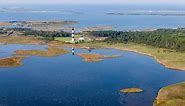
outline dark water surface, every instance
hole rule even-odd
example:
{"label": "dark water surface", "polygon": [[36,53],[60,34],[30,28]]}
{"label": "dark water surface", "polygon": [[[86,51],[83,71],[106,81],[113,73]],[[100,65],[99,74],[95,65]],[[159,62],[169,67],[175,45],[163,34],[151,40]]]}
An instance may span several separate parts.
{"label": "dark water surface", "polygon": [[[166,68],[155,61],[155,60],[148,56],[136,53],[123,51],[112,49],[101,49],[99,50],[94,50],[90,53],[110,54],[115,55],[121,55],[121,57],[117,58],[106,59],[101,62],[97,62],[89,63],[83,62],[81,58],[73,55],[69,53],[61,56],[53,57],[43,57],[33,56],[28,58],[23,61],[24,65],[19,67],[11,68],[0,68],[0,104],[7,106],[74,106],[151,106],[157,94],[158,90],[162,87],[172,84],[180,82],[185,81],[185,72],[173,70]],[[46,46],[22,45],[0,45],[0,57],[11,55],[13,52],[13,50],[22,49],[41,49],[45,50]],[[119,90],[123,88],[127,88],[130,87],[138,87],[144,90],[142,93],[126,94],[119,93]],[[88,53],[88,51],[83,49],[77,49],[75,53]]]}

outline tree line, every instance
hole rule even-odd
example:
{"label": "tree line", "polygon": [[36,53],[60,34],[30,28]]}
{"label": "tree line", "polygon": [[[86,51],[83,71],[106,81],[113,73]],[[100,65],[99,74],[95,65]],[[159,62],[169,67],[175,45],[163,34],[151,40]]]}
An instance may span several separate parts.
{"label": "tree line", "polygon": [[67,37],[71,36],[71,34],[67,32],[61,31],[46,31],[38,30],[34,30],[30,28],[9,28],[4,31],[3,30],[1,27],[0,32],[1,34],[6,33],[6,32],[11,30],[20,32],[23,34],[21,35],[28,36],[43,37],[47,39],[54,40],[55,37]]}
{"label": "tree line", "polygon": [[90,32],[91,34],[92,35],[98,37],[108,37],[105,41],[105,42],[114,43],[126,43],[130,42],[142,44],[145,44],[157,47],[170,49],[174,49],[178,51],[185,51],[185,29],[181,28],[177,29],[160,29],[153,31],[94,31]]}

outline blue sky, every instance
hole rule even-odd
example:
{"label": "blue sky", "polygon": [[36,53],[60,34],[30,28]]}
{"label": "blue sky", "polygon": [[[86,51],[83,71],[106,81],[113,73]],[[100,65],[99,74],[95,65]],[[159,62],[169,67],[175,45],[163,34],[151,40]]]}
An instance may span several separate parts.
{"label": "blue sky", "polygon": [[67,4],[71,3],[76,4],[179,4],[183,5],[184,4],[185,6],[185,0],[0,0],[0,4],[60,4],[58,3],[62,4],[66,4],[67,2]]}

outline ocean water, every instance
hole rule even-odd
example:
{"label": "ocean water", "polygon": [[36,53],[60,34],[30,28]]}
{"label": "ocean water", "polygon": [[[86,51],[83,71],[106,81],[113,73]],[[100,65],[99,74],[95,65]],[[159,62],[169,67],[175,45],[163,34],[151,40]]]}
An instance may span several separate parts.
{"label": "ocean water", "polygon": [[[110,26],[114,27],[115,30],[140,30],[147,29],[166,28],[170,28],[185,27],[185,15],[181,16],[169,15],[171,16],[151,15],[109,15],[105,13],[115,12],[144,11],[150,12],[151,11],[167,12],[165,13],[174,12],[185,12],[185,6],[181,5],[182,6],[160,5],[16,5],[6,6],[0,5],[1,9],[0,10],[8,8],[10,10],[5,12],[1,11],[0,12],[0,21],[7,21],[14,20],[18,21],[31,20],[72,20],[77,21],[80,23],[76,25],[72,25],[75,27],[85,27],[106,26]],[[15,12],[16,8],[18,10]],[[26,10],[27,11],[22,11],[22,10]]]}
{"label": "ocean water", "polygon": [[[136,53],[111,49],[99,49],[97,50],[92,50],[91,53],[95,53],[111,55],[121,55],[121,57],[115,58],[105,59],[100,62],[92,62],[94,63],[83,62],[81,58],[77,56],[70,53],[61,56],[53,57],[46,57],[32,56],[28,58],[23,61],[23,66],[11,68],[0,68],[0,105],[5,106],[152,106],[153,101],[154,101],[159,89],[162,87],[172,84],[185,81],[185,72],[169,69],[156,62],[154,59],[148,56]],[[47,46],[23,45],[1,45],[0,48],[1,51],[0,54],[1,57],[5,56],[4,53],[10,55],[14,53],[10,48],[14,48],[13,50],[22,49],[27,50],[36,49],[40,49],[45,50]],[[130,87],[136,87],[141,88],[145,92],[129,94],[120,93],[118,90]],[[89,53],[87,50],[81,49],[75,49],[75,53]]]}

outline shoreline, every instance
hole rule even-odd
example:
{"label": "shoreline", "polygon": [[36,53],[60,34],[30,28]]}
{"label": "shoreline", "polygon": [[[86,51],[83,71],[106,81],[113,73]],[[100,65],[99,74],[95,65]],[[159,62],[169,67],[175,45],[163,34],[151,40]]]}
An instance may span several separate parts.
{"label": "shoreline", "polygon": [[[39,45],[41,44],[45,44],[49,46],[59,46],[68,47],[83,48],[87,49],[88,48],[109,48],[121,50],[134,52],[149,56],[156,60],[157,62],[166,67],[170,69],[174,69],[180,71],[185,71],[185,64],[184,66],[185,58],[185,53],[182,53],[174,51],[167,49],[154,47],[140,44],[135,44],[131,43],[125,44],[120,43],[114,44],[110,44],[103,42],[96,42],[92,43],[90,42],[78,44],[68,44],[63,42],[57,41],[53,41],[47,42],[43,40],[33,37],[13,36],[11,37],[0,37],[0,41],[1,43],[10,44],[35,44]],[[172,51],[173,52],[170,52],[168,51]],[[163,52],[166,51],[167,51],[167,52]],[[158,52],[159,50],[159,54]],[[174,56],[176,57],[173,57]]]}
{"label": "shoreline", "polygon": [[[107,49],[105,48],[110,49],[115,49],[125,51],[133,52],[149,56],[155,60],[157,62],[167,68],[172,69],[179,71],[185,71],[185,67],[172,66],[167,63],[162,62],[161,60],[157,58],[158,57],[150,53],[143,52],[133,49],[131,49],[123,47],[116,47],[113,45],[109,45],[109,47],[104,46],[100,45],[99,47],[93,47],[93,43],[91,46],[94,48],[99,49],[97,48],[103,49],[103,48]],[[58,45],[57,43],[57,46],[68,47],[73,47],[78,48],[87,49],[88,46],[85,46],[78,44],[74,46],[72,43],[72,45],[70,44],[62,44]],[[24,44],[29,44],[40,45],[42,44],[36,43],[21,43]],[[9,43],[12,44],[22,44],[20,43]],[[49,46],[50,45],[51,45],[50,43],[46,44],[48,43],[44,43]],[[6,44],[8,44],[7,42]]]}
{"label": "shoreline", "polygon": [[[128,51],[137,53],[149,56],[155,60],[157,62],[167,68],[179,71],[185,71],[185,65],[184,67],[172,66],[167,63],[162,62],[162,60],[158,59],[157,56],[153,55],[154,54],[139,51],[134,49],[130,49],[123,46],[122,47],[119,45],[114,46],[114,45],[107,44],[106,46],[100,43],[100,44],[95,44],[95,46],[99,45],[97,46],[99,47],[93,47],[93,43],[92,45],[89,46],[91,46],[94,48],[100,49],[98,48],[102,49],[100,48],[104,49],[103,48],[111,49],[115,49],[124,51]],[[86,49],[88,46],[84,46],[80,44],[76,44],[78,45],[74,45],[72,46],[78,48],[82,48]],[[72,45],[68,44],[64,44],[64,46],[71,47]],[[104,44],[106,44],[105,42]],[[158,49],[157,47],[156,49]]]}
{"label": "shoreline", "polygon": [[185,88],[185,82],[181,82],[179,83],[173,84],[163,87],[159,90],[157,95],[153,103],[153,106],[164,106],[164,105],[166,106],[172,104],[175,106],[182,106],[185,102],[184,98],[185,96],[185,91],[184,86]]}
{"label": "shoreline", "polygon": [[185,71],[185,68],[180,68],[171,66],[162,62],[155,56],[151,54],[147,53],[140,52],[136,50],[127,49],[125,48],[121,49],[119,48],[113,48],[111,49],[116,49],[120,50],[133,52],[141,54],[146,55],[151,57],[155,60],[160,64],[166,67],[167,68],[176,70],[181,71]]}

